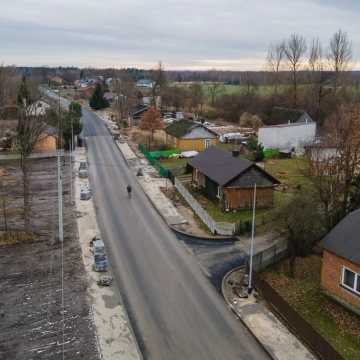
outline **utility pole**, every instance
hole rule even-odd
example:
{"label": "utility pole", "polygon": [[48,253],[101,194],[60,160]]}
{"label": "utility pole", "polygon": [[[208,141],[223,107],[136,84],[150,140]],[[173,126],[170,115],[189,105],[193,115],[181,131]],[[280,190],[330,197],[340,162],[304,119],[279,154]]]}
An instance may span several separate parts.
{"label": "utility pole", "polygon": [[62,184],[61,163],[61,149],[59,149],[58,152],[57,160],[58,180],[58,214],[59,234],[59,241],[63,243],[63,203],[62,188]]}
{"label": "utility pole", "polygon": [[62,360],[64,360],[64,353],[65,331],[65,324],[64,301],[64,245],[63,222],[63,197],[62,176],[62,172],[61,155],[65,156],[62,150],[62,120],[61,115],[60,92],[59,95],[59,125],[58,123],[59,132],[58,137],[59,135],[57,158],[58,182],[58,216],[59,236],[59,240],[61,244],[61,289],[62,327]]}
{"label": "utility pole", "polygon": [[70,151],[70,202],[72,205],[73,197],[73,188],[72,177],[72,173],[73,167],[72,169],[73,164],[72,160],[73,152],[73,119],[71,116],[71,134]]}
{"label": "utility pole", "polygon": [[249,272],[249,277],[248,292],[250,295],[252,291],[253,265],[253,257],[254,245],[255,225],[256,204],[256,188],[257,190],[256,183],[254,185],[253,205],[252,227],[251,240],[250,249],[250,253]]}
{"label": "utility pole", "polygon": [[61,115],[60,96],[60,92],[59,95],[59,120],[58,127],[59,131],[58,138],[59,136],[58,143],[57,161],[58,179],[58,215],[59,237],[59,241],[63,243],[63,203],[62,184],[61,163],[62,142],[61,137],[62,139],[62,122]]}

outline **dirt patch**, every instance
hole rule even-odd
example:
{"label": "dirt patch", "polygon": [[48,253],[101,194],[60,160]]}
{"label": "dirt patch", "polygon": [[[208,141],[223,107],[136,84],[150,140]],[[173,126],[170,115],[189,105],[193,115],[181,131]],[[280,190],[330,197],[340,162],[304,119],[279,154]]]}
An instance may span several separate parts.
{"label": "dirt patch", "polygon": [[[1,247],[0,266],[1,270],[0,275],[0,359],[62,359],[62,348],[66,359],[98,359],[98,354],[90,311],[86,296],[87,285],[77,235],[74,212],[70,200],[69,163],[67,159],[64,166],[64,228],[63,257],[61,244],[57,239],[57,182],[56,159],[33,160],[31,178],[32,217],[31,222],[32,231],[38,235],[37,241],[27,241]],[[8,163],[2,164],[8,173],[6,177],[6,185],[1,188],[1,195],[6,195],[8,199],[8,226],[11,231],[23,231],[22,209],[23,205],[21,172],[16,164]],[[63,293],[64,299],[64,314],[62,310],[62,258],[64,267]],[[1,218],[0,225],[2,231],[4,226]]]}
{"label": "dirt patch", "polygon": [[29,233],[22,231],[0,231],[0,246],[8,245],[12,245],[20,243],[33,241],[37,239],[36,235],[31,233]]}

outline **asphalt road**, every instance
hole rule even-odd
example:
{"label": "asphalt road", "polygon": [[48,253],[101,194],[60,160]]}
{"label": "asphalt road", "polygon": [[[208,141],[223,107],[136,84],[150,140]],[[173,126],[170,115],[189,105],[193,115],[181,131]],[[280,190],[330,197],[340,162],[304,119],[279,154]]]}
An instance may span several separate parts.
{"label": "asphalt road", "polygon": [[[219,294],[202,273],[195,257],[189,254],[155,211],[126,165],[120,153],[100,119],[85,109],[83,113],[84,134],[88,136],[87,140],[90,180],[95,200],[98,222],[109,254],[113,273],[118,283],[138,341],[145,359],[164,360],[199,360],[270,359],[242,324],[228,309]],[[130,183],[133,189],[133,199],[127,199],[126,186]]]}

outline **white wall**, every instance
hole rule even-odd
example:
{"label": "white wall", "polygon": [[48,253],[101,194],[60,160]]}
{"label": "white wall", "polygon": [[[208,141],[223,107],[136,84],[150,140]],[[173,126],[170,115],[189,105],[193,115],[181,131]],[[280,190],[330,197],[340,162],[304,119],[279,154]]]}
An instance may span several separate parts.
{"label": "white wall", "polygon": [[295,148],[297,152],[301,152],[304,150],[304,146],[314,141],[316,133],[316,123],[312,123],[302,124],[294,123],[296,124],[264,127],[260,128],[258,134],[258,141],[262,144],[265,149],[269,148],[272,149],[288,149]]}

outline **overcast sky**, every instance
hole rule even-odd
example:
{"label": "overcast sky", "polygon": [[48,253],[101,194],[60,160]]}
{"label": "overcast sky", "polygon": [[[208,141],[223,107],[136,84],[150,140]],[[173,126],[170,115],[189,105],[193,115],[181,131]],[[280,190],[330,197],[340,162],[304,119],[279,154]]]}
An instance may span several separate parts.
{"label": "overcast sky", "polygon": [[[353,44],[355,61],[360,60],[360,0],[172,0],[1,0],[0,23],[0,63],[22,65],[72,65],[84,67],[117,67],[132,66],[152,68],[161,59],[167,69],[228,69],[255,70],[264,68],[266,52],[269,43],[288,37],[292,32],[302,33],[309,41],[317,35],[326,46],[332,34],[340,28],[347,32]],[[358,62],[354,67],[360,69]]]}

